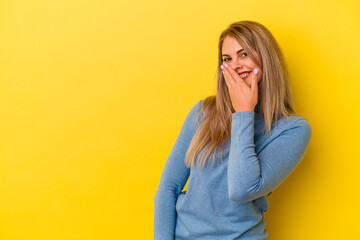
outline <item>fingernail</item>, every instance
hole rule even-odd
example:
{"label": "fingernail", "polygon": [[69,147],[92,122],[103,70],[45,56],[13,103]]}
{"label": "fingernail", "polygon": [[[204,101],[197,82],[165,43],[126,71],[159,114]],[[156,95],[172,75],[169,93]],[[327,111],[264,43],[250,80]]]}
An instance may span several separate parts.
{"label": "fingernail", "polygon": [[227,63],[226,65],[225,63],[225,67],[228,67]]}
{"label": "fingernail", "polygon": [[222,64],[221,67],[222,70],[224,68]]}
{"label": "fingernail", "polygon": [[257,68],[254,70],[254,74],[257,75],[259,71]]}
{"label": "fingernail", "polygon": [[224,74],[224,71],[221,72]]}

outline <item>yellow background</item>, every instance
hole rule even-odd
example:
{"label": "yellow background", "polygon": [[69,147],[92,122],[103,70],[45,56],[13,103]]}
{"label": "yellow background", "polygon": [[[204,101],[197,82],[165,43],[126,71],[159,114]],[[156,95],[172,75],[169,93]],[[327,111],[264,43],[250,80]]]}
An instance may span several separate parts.
{"label": "yellow background", "polygon": [[358,235],[358,224],[360,195],[359,158],[354,152],[359,149],[359,105],[360,4],[357,0],[337,1],[289,0],[215,1],[184,0],[180,1],[66,0],[13,1],[1,0],[0,6],[0,239],[8,240],[33,239],[152,239],[153,213],[153,199],[163,167],[188,112],[197,101],[215,93],[215,79],[217,59],[217,43],[219,35],[231,22],[239,20],[255,20],[267,26],[272,32],[283,50],[291,75],[291,82],[298,114],[308,119],[312,127],[312,137],[306,156],[293,174],[269,196],[270,208],[266,213],[266,226],[270,240],[323,239],[355,239]]}

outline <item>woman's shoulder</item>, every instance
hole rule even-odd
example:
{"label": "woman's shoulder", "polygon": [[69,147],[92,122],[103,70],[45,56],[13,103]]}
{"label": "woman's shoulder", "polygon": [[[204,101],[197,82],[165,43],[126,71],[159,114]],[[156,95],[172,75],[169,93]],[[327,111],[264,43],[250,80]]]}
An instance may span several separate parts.
{"label": "woman's shoulder", "polygon": [[306,125],[310,125],[308,120],[304,117],[294,114],[287,116],[289,117],[288,119],[290,120],[290,124],[295,124]]}
{"label": "woman's shoulder", "polygon": [[294,114],[292,114],[287,117],[283,117],[279,119],[278,120],[274,130],[276,129],[276,131],[280,133],[287,132],[297,132],[301,131],[302,132],[307,134],[305,135],[311,135],[311,127],[309,121],[304,117]]}
{"label": "woman's shoulder", "polygon": [[202,108],[203,99],[199,99],[201,100],[196,100],[191,107],[189,111],[185,120],[186,123],[189,124],[191,123],[193,128],[194,127],[195,127],[203,115],[201,110]]}
{"label": "woman's shoulder", "polygon": [[199,99],[201,100],[196,100],[194,104],[192,106],[190,110],[190,113],[194,114],[195,116],[195,114],[200,112],[201,111],[204,99]]}
{"label": "woman's shoulder", "polygon": [[201,108],[205,99],[198,99],[195,105],[196,107]]}
{"label": "woman's shoulder", "polygon": [[195,117],[196,114],[196,118],[198,121],[200,117],[201,119],[203,116],[204,115],[202,109],[203,111],[203,104],[205,100],[206,99],[199,99],[197,100],[196,100],[192,107],[192,108],[190,112],[192,112]]}

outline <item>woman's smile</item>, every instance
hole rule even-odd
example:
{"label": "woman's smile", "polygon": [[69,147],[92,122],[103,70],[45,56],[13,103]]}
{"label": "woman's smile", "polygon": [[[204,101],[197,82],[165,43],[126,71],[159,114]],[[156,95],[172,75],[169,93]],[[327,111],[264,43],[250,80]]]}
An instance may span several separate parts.
{"label": "woman's smile", "polygon": [[252,72],[250,71],[248,72],[246,72],[238,73],[240,77],[244,80],[246,80],[250,74]]}

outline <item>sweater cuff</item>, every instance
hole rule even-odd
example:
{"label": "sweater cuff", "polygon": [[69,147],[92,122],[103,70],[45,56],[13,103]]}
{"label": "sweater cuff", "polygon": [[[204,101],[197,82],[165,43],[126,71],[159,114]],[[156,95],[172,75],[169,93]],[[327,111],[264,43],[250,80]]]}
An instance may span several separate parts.
{"label": "sweater cuff", "polygon": [[232,113],[232,119],[248,118],[253,118],[255,116],[255,112],[253,111],[239,111],[241,112],[236,112]]}
{"label": "sweater cuff", "polygon": [[254,124],[255,112],[251,111],[240,111],[242,112],[238,112],[232,113],[232,117],[231,136],[232,141],[235,139],[239,138],[239,142],[242,145],[247,143],[252,144],[254,143]]}

